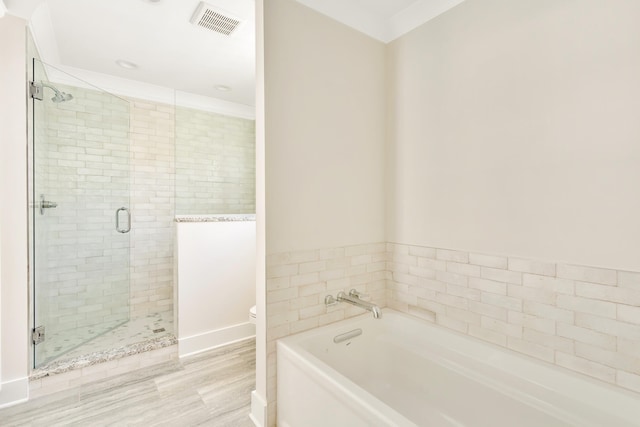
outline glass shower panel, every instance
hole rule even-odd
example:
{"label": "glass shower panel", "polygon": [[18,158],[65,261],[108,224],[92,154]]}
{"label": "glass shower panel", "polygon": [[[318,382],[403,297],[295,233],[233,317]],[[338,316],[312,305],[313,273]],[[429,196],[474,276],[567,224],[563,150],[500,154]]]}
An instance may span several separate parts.
{"label": "glass shower panel", "polygon": [[129,102],[91,86],[34,58],[33,63],[33,132],[31,192],[33,302],[34,328],[44,327],[44,340],[34,346],[34,366],[38,367],[54,360],[103,350],[92,345],[92,340],[127,321],[129,316],[130,184]]}

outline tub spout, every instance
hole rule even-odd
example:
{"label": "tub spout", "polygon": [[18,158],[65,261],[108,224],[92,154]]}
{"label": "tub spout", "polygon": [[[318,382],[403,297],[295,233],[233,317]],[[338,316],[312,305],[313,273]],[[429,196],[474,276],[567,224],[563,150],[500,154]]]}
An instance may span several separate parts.
{"label": "tub spout", "polygon": [[363,300],[359,297],[362,295],[353,288],[348,295],[344,291],[340,291],[337,295],[335,300],[339,302],[342,301],[364,309],[368,311],[372,312],[374,318],[377,319],[381,318],[382,314],[381,310],[378,306]]}

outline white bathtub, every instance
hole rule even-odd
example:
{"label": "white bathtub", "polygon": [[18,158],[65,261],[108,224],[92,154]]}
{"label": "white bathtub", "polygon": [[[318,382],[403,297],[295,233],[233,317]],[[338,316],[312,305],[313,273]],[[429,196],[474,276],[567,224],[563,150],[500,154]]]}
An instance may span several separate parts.
{"label": "white bathtub", "polygon": [[[369,314],[282,339],[277,342],[277,419],[279,427],[370,427],[374,426],[467,427],[617,427],[640,426],[640,395],[622,390],[451,331],[385,308],[381,319],[375,319]],[[346,338],[350,332],[359,330],[363,333],[335,344],[334,337]]]}

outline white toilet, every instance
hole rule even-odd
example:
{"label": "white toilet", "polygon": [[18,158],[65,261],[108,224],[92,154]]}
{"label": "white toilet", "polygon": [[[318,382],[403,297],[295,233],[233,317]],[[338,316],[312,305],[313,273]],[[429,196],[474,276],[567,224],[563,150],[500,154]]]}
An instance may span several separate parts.
{"label": "white toilet", "polygon": [[250,323],[255,324],[256,324],[256,307],[255,305],[251,307],[249,311],[249,319]]}

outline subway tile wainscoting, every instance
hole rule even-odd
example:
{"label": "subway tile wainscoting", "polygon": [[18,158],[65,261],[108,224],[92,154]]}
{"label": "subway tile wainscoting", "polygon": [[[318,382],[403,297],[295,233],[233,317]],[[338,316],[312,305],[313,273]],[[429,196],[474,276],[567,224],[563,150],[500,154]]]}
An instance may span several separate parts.
{"label": "subway tile wainscoting", "polygon": [[[276,403],[276,341],[280,338],[330,323],[365,313],[362,309],[340,303],[330,307],[324,305],[324,296],[353,288],[370,295],[370,300],[381,307],[387,306],[456,331],[630,390],[640,392],[640,273],[454,250],[393,243],[374,243],[362,245],[267,255],[267,390],[269,405]],[[269,411],[269,425],[275,425],[276,411]]]}
{"label": "subway tile wainscoting", "polygon": [[640,393],[640,273],[468,252],[390,243],[388,247],[388,269],[391,275],[388,285],[387,303],[389,307],[432,321],[440,325],[574,371],[635,391]]}
{"label": "subway tile wainscoting", "polygon": [[[341,302],[328,308],[324,303],[324,299],[327,294],[335,295],[339,291],[354,288],[370,296],[370,300],[375,302],[382,308],[385,304],[386,295],[387,263],[386,243],[377,243],[318,250],[287,252],[267,256],[267,310],[267,398],[271,407],[275,407],[276,397],[276,341],[280,338],[320,326],[362,314],[363,310]],[[268,416],[269,425],[275,425],[276,411],[270,410]]]}

